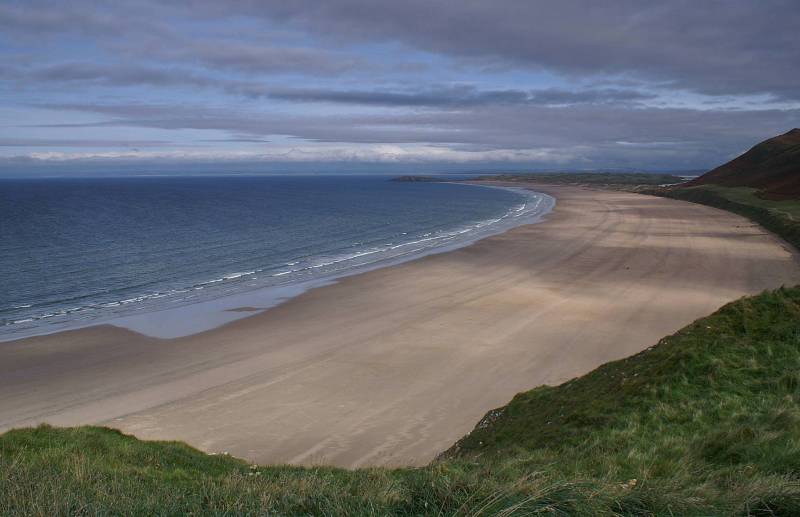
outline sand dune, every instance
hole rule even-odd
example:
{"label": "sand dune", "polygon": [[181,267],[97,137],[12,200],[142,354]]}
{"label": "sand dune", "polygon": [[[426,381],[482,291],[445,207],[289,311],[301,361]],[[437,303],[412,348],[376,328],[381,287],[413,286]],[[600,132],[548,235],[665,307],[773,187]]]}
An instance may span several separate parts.
{"label": "sand dune", "polygon": [[543,224],[520,227],[462,249],[355,276],[307,293],[269,311],[193,336],[170,340],[151,339],[119,328],[104,326],[0,344],[0,430],[44,422],[60,425],[95,423],[117,427],[143,438],[183,440],[204,450],[229,453],[260,462],[350,465],[424,464],[472,428],[486,411],[508,401],[514,394],[543,383],[557,383],[586,372],[607,361],[635,353],[695,319],[742,295],[800,281],[800,265],[782,242],[743,218],[704,206],[632,194],[561,187],[541,187],[559,200],[555,210]]}

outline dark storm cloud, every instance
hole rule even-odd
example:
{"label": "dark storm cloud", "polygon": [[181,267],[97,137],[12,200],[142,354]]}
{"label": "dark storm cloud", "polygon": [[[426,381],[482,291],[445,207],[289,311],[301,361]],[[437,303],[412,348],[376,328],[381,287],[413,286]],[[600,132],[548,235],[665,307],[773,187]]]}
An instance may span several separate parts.
{"label": "dark storm cloud", "polygon": [[106,140],[84,139],[47,139],[25,138],[0,138],[0,147],[73,147],[98,148],[160,147],[170,145],[172,142],[155,140]]}
{"label": "dark storm cloud", "polygon": [[288,73],[301,72],[311,75],[339,74],[370,66],[365,60],[343,54],[315,48],[293,47],[284,47],[239,43],[225,42],[188,42],[168,48],[159,49],[156,53],[159,58],[191,63],[196,62],[215,69],[232,69],[250,73]]}
{"label": "dark storm cloud", "polygon": [[[289,2],[251,0],[162,2],[73,0],[58,3],[46,0],[0,2],[0,80],[4,98],[0,108],[21,117],[5,125],[4,141],[31,147],[115,147],[105,128],[134,127],[146,147],[149,129],[175,130],[175,148],[220,142],[285,145],[287,138],[303,152],[321,142],[361,147],[365,144],[408,144],[467,152],[549,150],[574,158],[575,163],[614,164],[710,165],[731,157],[758,141],[800,125],[800,46],[796,33],[800,23],[800,4],[795,0],[662,1],[636,0],[536,2],[525,0],[474,1],[470,0],[293,0]],[[51,116],[57,123],[26,126],[38,140],[17,139],[19,126]],[[132,95],[131,85],[141,103],[113,104]],[[86,140],[73,139],[69,128],[93,128],[80,133]],[[207,140],[184,130],[213,130]],[[769,100],[745,98],[743,94],[765,94]],[[97,121],[85,123],[87,113],[96,115]]]}
{"label": "dark storm cloud", "polygon": [[[176,66],[154,66],[134,64],[110,65],[89,62],[73,61],[49,64],[42,66],[0,66],[0,79],[39,84],[50,82],[91,82],[117,86],[133,86],[140,85],[163,86],[179,85],[216,88],[227,93],[255,97],[263,97],[269,95],[269,90],[259,82],[221,78]],[[282,65],[276,60],[275,67],[270,71],[278,73],[287,73],[303,71],[311,64],[296,61],[288,61]],[[315,67],[312,75],[318,73],[323,74],[332,70],[344,70],[337,64],[330,63],[330,68]]]}
{"label": "dark storm cloud", "polygon": [[79,62],[66,62],[42,67],[13,74],[3,74],[10,77],[26,77],[30,80],[39,81],[69,82],[76,81],[100,82],[120,86],[126,86],[146,84],[153,85],[165,85],[186,84],[205,85],[212,81],[178,70],[160,69],[149,67],[132,65],[128,66],[111,66]]}
{"label": "dark storm cloud", "polygon": [[[800,4],[795,0],[708,0],[642,1],[638,0],[537,2],[514,0],[488,2],[452,0],[407,0],[402,2],[365,0],[298,0],[290,2],[242,1],[224,5],[226,10],[293,23],[339,41],[398,41],[429,51],[498,65],[542,67],[566,74],[620,74],[667,82],[678,88],[686,88],[709,94],[741,94],[764,93],[786,98],[800,99],[800,45],[796,34],[800,25]],[[219,9],[214,3],[197,1],[194,8],[213,12]]]}
{"label": "dark storm cloud", "polygon": [[611,75],[623,80],[633,77],[714,95],[762,93],[785,99],[800,99],[800,47],[796,33],[800,23],[800,4],[795,0],[642,1],[638,0],[537,2],[522,0],[500,0],[493,2],[434,0],[378,1],[374,0],[295,0],[291,2],[236,0],[225,2],[198,0],[160,5],[136,2],[97,3],[76,1],[67,3],[15,2],[0,6],[0,27],[5,32],[32,36],[73,31],[95,38],[98,43],[123,45],[127,52],[143,52],[155,58],[251,72],[276,72],[293,71],[314,74],[344,73],[367,65],[364,60],[319,47],[274,48],[270,46],[216,38],[186,38],[168,18],[210,22],[221,28],[232,19],[262,20],[266,23],[304,28],[310,36],[340,45],[349,42],[376,44],[402,42],[406,45],[488,67],[530,67],[578,77]]}
{"label": "dark storm cloud", "polygon": [[[0,5],[0,31],[30,40],[74,33],[90,38],[96,47],[108,50],[117,57],[141,59],[151,63],[190,65],[201,65],[211,69],[236,70],[252,74],[263,73],[300,73],[310,75],[337,74],[371,66],[367,61],[356,56],[319,48],[270,44],[266,42],[241,41],[224,30],[212,37],[195,37],[166,22],[168,14],[189,21],[199,21],[203,19],[200,12],[195,14],[185,5],[150,5],[146,2],[119,2],[103,5],[77,0],[60,5],[32,0],[24,3]],[[151,16],[155,10],[164,15],[159,17]],[[219,27],[225,27],[225,19],[220,19]]]}
{"label": "dark storm cloud", "polygon": [[256,98],[269,96],[269,90],[259,82],[224,79],[177,67],[164,67],[142,66],[134,64],[126,65],[108,65],[85,62],[64,62],[32,68],[21,66],[0,66],[0,78],[17,83],[24,87],[34,85],[41,87],[49,83],[63,83],[75,85],[101,85],[121,87],[138,86],[173,87],[193,87],[214,89],[228,94]]}
{"label": "dark storm cloud", "polygon": [[484,90],[468,85],[437,87],[407,91],[381,90],[347,90],[288,88],[272,88],[257,81],[229,80],[198,74],[181,68],[160,68],[132,65],[103,65],[81,62],[66,62],[30,69],[7,67],[0,67],[0,77],[31,82],[85,82],[121,86],[149,85],[154,86],[192,86],[212,88],[231,94],[255,98],[267,97],[290,102],[314,102],[371,106],[399,107],[459,108],[493,105],[556,105],[628,103],[654,99],[655,95],[633,90],[606,88],[573,91],[553,88],[527,91],[518,89]]}
{"label": "dark storm cloud", "polygon": [[49,86],[57,90],[65,85],[74,89],[89,86],[129,87],[144,86],[163,88],[178,87],[204,88],[216,90],[229,94],[255,98],[268,96],[268,91],[257,82],[238,81],[222,79],[183,68],[143,66],[135,64],[121,65],[109,65],[86,62],[63,62],[38,67],[10,66],[6,67],[0,66],[0,78],[14,83],[23,88],[30,88],[34,86],[39,89]]}
{"label": "dark storm cloud", "polygon": [[106,39],[114,41],[127,36],[134,35],[139,38],[156,37],[164,41],[169,39],[175,34],[168,24],[152,14],[157,6],[161,12],[168,10],[166,6],[158,6],[149,5],[145,2],[116,2],[105,5],[93,1],[73,0],[66,2],[54,2],[47,0],[31,0],[11,1],[0,4],[0,34],[12,34],[16,37],[39,42],[42,38],[69,33],[80,34],[97,40]]}
{"label": "dark storm cloud", "polygon": [[0,5],[0,28],[7,32],[13,32],[19,34],[39,34],[71,31],[79,31],[89,33],[111,33],[119,31],[125,22],[114,16],[102,15],[95,10],[64,5],[48,7],[40,2],[33,1],[27,4],[21,2],[17,3],[11,2]]}
{"label": "dark storm cloud", "polygon": [[550,105],[569,104],[579,104],[583,103],[596,104],[621,102],[646,100],[655,98],[655,95],[640,92],[632,90],[614,89],[590,89],[578,91],[574,91],[552,88],[550,89],[539,90],[531,93],[531,102],[535,104],[546,104]]}
{"label": "dark storm cloud", "polygon": [[603,103],[651,99],[656,96],[629,90],[607,89],[580,91],[572,91],[557,89],[549,89],[529,91],[511,89],[501,90],[482,90],[469,86],[456,86],[450,87],[408,92],[364,90],[354,90],[344,91],[316,89],[291,89],[272,91],[268,96],[278,99],[299,102],[321,102],[398,107],[464,107],[503,104],[540,104],[544,105],[557,104]]}

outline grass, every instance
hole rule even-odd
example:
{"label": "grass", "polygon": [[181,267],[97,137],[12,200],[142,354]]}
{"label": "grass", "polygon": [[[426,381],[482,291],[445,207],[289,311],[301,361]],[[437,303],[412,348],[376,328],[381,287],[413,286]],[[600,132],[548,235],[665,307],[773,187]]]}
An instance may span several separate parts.
{"label": "grass", "polygon": [[352,471],[334,468],[258,467],[227,456],[209,456],[181,443],[167,442],[144,442],[110,429],[90,427],[60,429],[43,426],[37,428],[11,431],[0,437],[0,513],[34,515],[174,515],[199,514],[232,515],[517,515],[557,508],[561,510],[581,511],[580,501],[572,501],[573,496],[561,497],[566,487],[542,482],[507,482],[499,479],[487,479],[471,464],[440,464],[421,469],[364,469]]}
{"label": "grass", "polygon": [[59,429],[45,426],[11,431],[0,436],[0,513],[38,515],[178,515],[193,514],[242,515],[800,515],[800,289],[791,287],[736,301],[635,356],[603,366],[586,375],[557,387],[540,387],[515,397],[507,406],[490,412],[472,432],[435,462],[424,468],[353,470],[250,465],[228,456],[209,456],[178,442],[143,442],[110,429],[89,427]]}
{"label": "grass", "polygon": [[753,206],[769,210],[777,215],[789,218],[794,221],[800,221],[800,200],[775,200],[763,198],[758,196],[758,190],[750,187],[728,187],[710,184],[680,189],[690,191],[707,191],[725,199],[736,203]]}
{"label": "grass", "polygon": [[525,457],[525,463],[550,464],[566,479],[637,479],[631,501],[654,513],[758,513],[800,516],[800,288],[781,290],[732,303],[711,316],[698,321],[639,355],[605,365],[585,376],[556,387],[543,387],[518,395],[506,407],[489,413],[477,429],[448,452],[448,456],[502,462]]}
{"label": "grass", "polygon": [[483,180],[556,184],[563,184],[622,188],[623,187],[655,186],[679,183],[685,181],[681,177],[670,174],[644,173],[541,173],[486,175],[476,179]]}

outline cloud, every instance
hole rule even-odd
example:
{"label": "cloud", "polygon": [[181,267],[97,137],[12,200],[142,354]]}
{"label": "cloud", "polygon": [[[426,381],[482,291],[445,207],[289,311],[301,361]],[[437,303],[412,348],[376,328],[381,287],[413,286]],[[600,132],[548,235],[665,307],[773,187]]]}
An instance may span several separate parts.
{"label": "cloud", "polygon": [[[546,69],[569,77],[604,76],[639,79],[713,95],[742,94],[767,94],[786,99],[800,100],[800,48],[796,36],[800,15],[796,0],[657,1],[615,0],[600,3],[589,0],[572,0],[545,3],[510,0],[491,2],[455,2],[451,0],[363,0],[270,2],[197,0],[166,5],[121,1],[99,8],[94,3],[80,0],[60,4],[32,1],[0,5],[0,27],[4,32],[31,37],[73,33],[83,34],[101,47],[122,47],[127,51],[182,64],[195,63],[217,69],[232,69],[248,72],[298,72],[321,75],[351,72],[369,66],[354,46],[392,45],[396,43],[488,69],[511,68]],[[306,40],[326,40],[326,45],[278,46],[250,40],[293,28],[304,32]],[[243,23],[248,25],[247,38],[235,32]],[[205,36],[193,29],[210,26],[215,29]]]}
{"label": "cloud", "polygon": [[412,91],[362,90],[288,89],[271,91],[266,94],[272,98],[297,102],[319,102],[374,106],[405,107],[468,107],[472,106],[533,104],[550,105],[589,103],[608,103],[652,99],[656,96],[631,90],[605,89],[574,91],[559,89],[547,89],[527,91],[515,89],[495,90],[480,90],[473,86],[463,85]]}
{"label": "cloud", "polygon": [[[510,0],[491,2],[455,2],[448,0],[410,0],[404,1],[344,0],[336,3],[323,0],[299,0],[291,2],[263,2],[241,1],[225,5],[225,10],[289,23],[336,41],[378,42],[400,41],[414,48],[494,66],[543,68],[569,75],[621,75],[648,79],[708,94],[750,94],[763,93],[800,100],[800,48],[796,35],[800,14],[796,0],[738,0],[698,2],[691,0],[663,2],[634,0],[537,2]],[[208,12],[220,12],[211,1],[198,3]]]}
{"label": "cloud", "polygon": [[151,67],[134,65],[124,66],[107,65],[83,62],[64,62],[26,70],[5,71],[2,75],[10,79],[17,79],[26,78],[30,81],[43,82],[92,82],[118,86],[147,85],[163,86],[168,85],[190,85],[205,86],[214,84],[214,80],[195,75],[185,70],[173,69],[162,69]]}
{"label": "cloud", "polygon": [[0,147],[87,147],[91,148],[114,147],[122,148],[143,147],[159,147],[171,145],[172,142],[160,140],[130,140],[132,139],[118,140],[72,139],[51,139],[29,138],[0,138]]}
{"label": "cloud", "polygon": [[130,65],[109,65],[77,61],[57,63],[29,69],[18,67],[0,67],[0,78],[24,82],[89,83],[119,86],[189,86],[215,89],[226,93],[253,98],[268,98],[285,101],[306,103],[310,102],[389,107],[468,107],[507,104],[555,105],[628,103],[656,99],[655,94],[629,89],[605,88],[570,90],[554,88],[534,90],[507,89],[483,90],[471,85],[438,86],[400,91],[383,89],[344,90],[316,88],[271,87],[259,81],[233,80],[198,74],[188,69]]}
{"label": "cloud", "polygon": [[339,74],[369,67],[368,61],[357,57],[317,48],[293,47],[222,41],[207,41],[193,42],[185,41],[180,44],[156,50],[156,55],[162,59],[184,63],[198,63],[214,69],[232,69],[250,74],[267,73],[301,73],[309,75],[320,75]]}
{"label": "cloud", "polygon": [[[234,70],[249,74],[298,74],[321,76],[370,69],[371,63],[359,56],[322,48],[270,43],[256,30],[257,41],[247,40],[234,30],[211,31],[213,35],[198,35],[189,29],[193,22],[203,22],[202,17],[183,6],[149,5],[145,2],[116,2],[100,9],[91,2],[77,0],[59,5],[31,0],[25,5],[0,5],[0,29],[4,32],[40,43],[42,38],[62,38],[77,35],[86,38],[90,44],[90,52],[105,51],[118,60],[143,60],[150,64],[158,63],[162,66],[181,67],[199,66],[212,70]],[[138,67],[133,63],[114,67],[119,70]],[[223,29],[228,23],[223,20],[216,20]],[[157,10],[162,15],[154,18],[151,12]]]}
{"label": "cloud", "polygon": [[[120,1],[104,6],[89,0],[76,0],[54,3],[47,0],[27,0],[16,2],[12,0],[0,5],[0,32],[10,34],[30,40],[39,41],[43,38],[67,34],[80,34],[99,41],[102,37],[115,40],[132,35],[154,37],[164,40],[169,39],[175,34],[169,24],[152,15],[153,10],[159,6],[149,4],[145,1],[139,2],[130,2]],[[169,9],[165,6],[161,6],[161,12],[166,13]]]}
{"label": "cloud", "polygon": [[118,32],[124,25],[124,21],[113,15],[101,15],[98,10],[92,10],[68,7],[64,4],[57,7],[48,9],[42,4],[33,1],[28,4],[11,2],[0,4],[0,26],[4,31],[13,32],[17,34],[31,34],[58,33],[70,31],[78,31],[88,33],[96,33],[100,32],[111,33]]}
{"label": "cloud", "polygon": [[269,89],[260,82],[225,79],[202,73],[198,73],[190,69],[177,67],[142,66],[137,64],[125,65],[109,65],[98,63],[70,61],[29,68],[14,66],[0,67],[0,78],[26,85],[34,84],[40,86],[50,83],[61,83],[90,84],[125,87],[130,86],[153,86],[160,87],[183,86],[215,89],[229,94],[250,97],[265,97],[270,94]]}
{"label": "cloud", "polygon": [[167,130],[214,130],[257,139],[276,136],[298,139],[297,147],[317,144],[430,145],[449,148],[463,152],[523,152],[531,149],[566,154],[598,165],[633,164],[634,158],[652,166],[671,163],[689,167],[713,165],[741,153],[757,141],[800,125],[800,110],[710,110],[642,108],[623,109],[613,105],[580,104],[566,107],[489,105],[469,110],[422,111],[397,115],[379,114],[294,116],[281,114],[206,108],[198,106],[55,104],[40,107],[100,114],[109,118],[95,122],[70,125],[69,127],[139,127]]}
{"label": "cloud", "polygon": [[[253,155],[278,160],[281,153],[295,157],[310,153],[317,159],[412,160],[530,161],[541,160],[582,165],[705,166],[724,161],[762,139],[800,125],[800,48],[796,36],[800,13],[795,0],[711,0],[706,2],[633,0],[540,2],[501,0],[494,2],[439,0],[365,0],[266,2],[251,0],[167,2],[121,0],[117,2],[14,0],[0,5],[0,74],[3,156],[17,151],[13,147],[32,147],[51,160],[80,155],[128,156],[123,146],[154,147],[141,154],[164,157]],[[125,142],[116,135],[136,135],[137,141]]]}
{"label": "cloud", "polygon": [[547,149],[470,151],[423,145],[404,146],[390,145],[375,146],[324,146],[313,148],[279,147],[266,151],[158,151],[138,152],[124,151],[82,152],[48,152],[32,153],[25,157],[0,158],[0,164],[25,160],[39,162],[154,160],[159,161],[205,161],[291,163],[329,163],[333,162],[417,164],[436,163],[453,163],[470,164],[486,162],[499,163],[567,163],[575,158],[566,152]]}

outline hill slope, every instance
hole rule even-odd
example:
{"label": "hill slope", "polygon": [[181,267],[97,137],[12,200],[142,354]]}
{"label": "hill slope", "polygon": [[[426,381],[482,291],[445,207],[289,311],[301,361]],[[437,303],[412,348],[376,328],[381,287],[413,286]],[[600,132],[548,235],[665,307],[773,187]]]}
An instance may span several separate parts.
{"label": "hill slope", "polygon": [[610,363],[582,377],[556,387],[541,387],[517,396],[509,405],[489,413],[472,432],[432,465],[418,469],[368,469],[352,471],[330,468],[258,467],[224,456],[210,456],[179,443],[144,442],[102,427],[59,429],[45,427],[12,431],[0,436],[0,514],[74,514],[177,515],[181,514],[392,515],[800,515],[800,288],[779,290],[736,301],[631,358]]}
{"label": "hill slope", "polygon": [[729,162],[720,166],[688,183],[687,186],[694,186],[711,184],[729,187],[749,187],[757,189],[761,197],[772,199],[791,199],[800,198],[800,128],[796,128],[784,134],[769,139],[758,144],[744,154]]}

